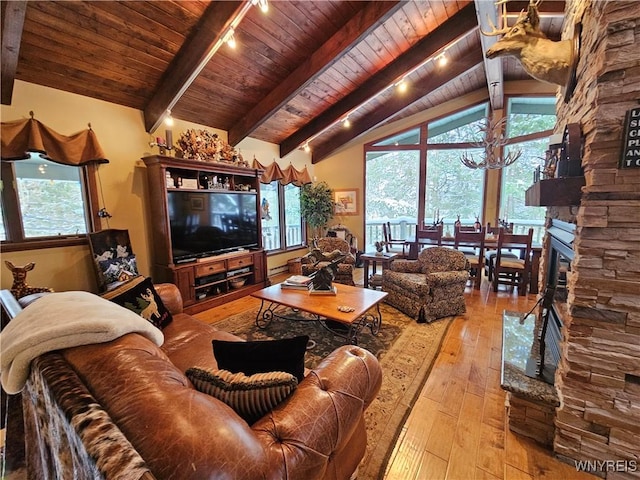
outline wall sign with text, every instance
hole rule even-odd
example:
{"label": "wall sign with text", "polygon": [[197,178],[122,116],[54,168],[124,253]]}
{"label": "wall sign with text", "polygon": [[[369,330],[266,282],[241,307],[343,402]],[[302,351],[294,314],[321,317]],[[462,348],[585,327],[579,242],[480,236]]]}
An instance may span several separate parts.
{"label": "wall sign with text", "polygon": [[640,107],[637,107],[628,111],[625,118],[624,129],[625,127],[624,141],[620,166],[622,168],[640,168]]}

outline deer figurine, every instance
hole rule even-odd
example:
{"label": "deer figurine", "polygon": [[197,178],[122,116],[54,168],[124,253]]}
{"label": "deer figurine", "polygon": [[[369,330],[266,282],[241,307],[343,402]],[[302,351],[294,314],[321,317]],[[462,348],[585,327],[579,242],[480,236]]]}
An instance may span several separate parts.
{"label": "deer figurine", "polygon": [[526,14],[523,9],[512,27],[508,27],[506,5],[508,0],[501,0],[495,3],[501,8],[501,22],[502,28],[497,28],[489,18],[491,32],[481,32],[487,36],[502,36],[486,53],[486,57],[490,59],[506,55],[514,56],[519,59],[524,69],[534,78],[549,83],[566,86],[570,78],[575,53],[573,47],[573,41],[569,40],[557,41],[552,41],[540,30],[538,8],[542,0],[530,0]]}
{"label": "deer figurine", "polygon": [[26,280],[27,272],[32,271],[36,264],[32,262],[22,267],[16,267],[9,261],[5,261],[6,266],[11,270],[14,280],[10,290],[16,299],[18,299],[31,294],[45,292],[53,292],[52,288],[42,287],[32,287],[26,284]]}

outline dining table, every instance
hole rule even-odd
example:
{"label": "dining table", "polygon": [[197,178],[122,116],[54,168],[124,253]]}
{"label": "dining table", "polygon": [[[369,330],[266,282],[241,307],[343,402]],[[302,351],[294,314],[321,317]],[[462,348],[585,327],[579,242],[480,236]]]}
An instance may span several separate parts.
{"label": "dining table", "polygon": [[[539,265],[542,252],[542,244],[533,242],[531,252],[531,274],[529,280],[529,293],[537,294],[539,291],[538,287]],[[418,239],[418,242],[415,238],[406,241],[410,251],[418,252],[423,248],[431,246],[437,246],[432,241],[424,239]],[[498,235],[489,234],[485,238],[484,245],[485,249],[496,249],[498,242]],[[451,236],[441,236],[441,246],[449,246],[453,247],[455,244],[455,237]]]}

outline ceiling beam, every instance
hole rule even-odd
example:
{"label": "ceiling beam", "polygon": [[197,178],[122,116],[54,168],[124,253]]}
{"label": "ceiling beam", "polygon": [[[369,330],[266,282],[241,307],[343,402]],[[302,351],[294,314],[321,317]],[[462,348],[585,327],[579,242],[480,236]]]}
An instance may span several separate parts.
{"label": "ceiling beam", "polygon": [[231,145],[236,145],[243,139],[248,136],[275,113],[328,69],[355,45],[367,36],[376,28],[390,17],[403,6],[403,2],[397,1],[376,2],[363,3],[363,8],[358,12],[337,32],[303,62],[284,80],[255,106],[234,126],[228,132],[228,140]]}
{"label": "ceiling beam", "polygon": [[405,74],[421,64],[428,58],[465,34],[477,27],[477,20],[473,4],[469,4],[433,31],[424,37],[412,47],[382,70],[373,75],[363,84],[339,102],[330,107],[303,127],[292,134],[280,144],[280,154],[281,158],[294,150],[311,138],[338,121],[347,114],[379,93],[395,82],[401,79]]}
{"label": "ceiling beam", "polygon": [[319,144],[315,145],[312,150],[312,163],[317,163],[326,158],[333,152],[355,138],[374,128],[387,119],[401,112],[436,89],[441,87],[457,77],[464,74],[482,63],[482,53],[477,49],[468,53],[461,58],[449,61],[447,68],[437,70],[424,82],[414,85],[403,96],[394,96],[382,107],[354,122],[349,130],[339,129],[337,133]]}
{"label": "ceiling beam", "polygon": [[[495,36],[487,36],[480,33],[480,38],[481,44],[490,103],[492,111],[503,109],[504,93],[503,62],[501,57],[490,59],[486,58],[486,53],[499,39]],[[475,5],[479,27],[481,31],[490,32],[489,19],[494,25],[499,26],[498,19],[497,8],[494,3],[486,0],[475,0]]]}
{"label": "ceiling beam", "polygon": [[10,2],[2,2],[2,46],[0,70],[1,74],[0,80],[1,102],[4,106],[11,104],[13,90],[19,55],[22,34],[27,5],[28,1],[12,1]]}
{"label": "ceiling beam", "polygon": [[223,36],[234,18],[241,13],[242,9],[246,8],[247,2],[235,1],[226,1],[222,2],[211,2],[203,14],[191,35],[185,42],[173,59],[164,73],[156,89],[144,109],[144,116],[145,128],[147,132],[153,132],[158,128],[167,110],[171,109],[207,64],[216,45],[223,41]]}

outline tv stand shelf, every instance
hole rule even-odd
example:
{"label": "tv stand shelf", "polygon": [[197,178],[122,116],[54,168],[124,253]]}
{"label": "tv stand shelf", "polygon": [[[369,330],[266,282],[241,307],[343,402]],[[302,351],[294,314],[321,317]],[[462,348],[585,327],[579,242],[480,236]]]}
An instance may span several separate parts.
{"label": "tv stand shelf", "polygon": [[[260,170],[224,164],[204,162],[157,155],[142,158],[146,166],[149,200],[150,220],[149,224],[152,232],[153,250],[152,275],[154,282],[167,282],[176,284],[180,290],[186,312],[193,314],[244,296],[268,286],[266,253],[262,247],[262,235],[259,215],[256,216],[257,245],[253,248],[216,254],[198,259],[195,250],[193,259],[188,256],[195,244],[183,241],[177,247],[188,251],[176,250],[172,238],[171,217],[176,211],[170,212],[169,192],[184,192],[193,203],[191,213],[200,218],[199,207],[203,210],[204,218],[212,216],[205,213],[208,204],[213,203],[217,193],[233,192],[242,204],[259,214],[260,204],[259,185]],[[215,247],[217,234],[214,227],[205,227],[211,230],[205,239]],[[233,284],[232,279],[245,279],[244,285],[239,286]],[[210,251],[199,246],[199,251]],[[176,262],[173,255],[179,255]],[[198,200],[204,196],[205,200]]]}

